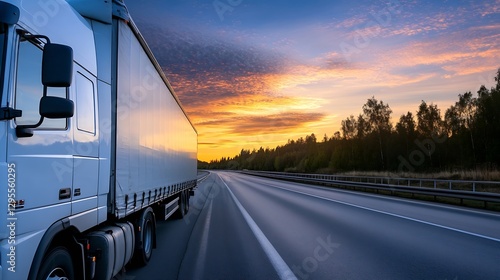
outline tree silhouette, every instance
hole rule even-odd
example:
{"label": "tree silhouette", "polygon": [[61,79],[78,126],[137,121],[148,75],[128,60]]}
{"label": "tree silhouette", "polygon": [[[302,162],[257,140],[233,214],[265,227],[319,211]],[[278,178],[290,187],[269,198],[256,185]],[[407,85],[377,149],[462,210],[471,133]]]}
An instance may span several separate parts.
{"label": "tree silhouette", "polygon": [[351,116],[341,122],[341,128],[344,140],[345,139],[353,139],[357,134],[357,125],[358,125],[353,115],[349,115]]}
{"label": "tree silhouette", "polygon": [[375,97],[371,97],[363,107],[363,113],[368,122],[369,127],[369,131],[377,134],[378,138],[380,155],[380,161],[383,169],[385,169],[385,162],[383,146],[383,135],[391,131],[392,127],[390,120],[390,116],[392,112],[388,104],[384,104],[383,101],[378,102]]}
{"label": "tree silhouette", "polygon": [[396,125],[396,132],[399,137],[400,143],[402,142],[406,145],[404,145],[406,152],[405,154],[408,156],[410,152],[411,142],[412,144],[416,137],[416,124],[412,113],[408,111],[406,115],[401,115],[399,122]]}
{"label": "tree silhouette", "polygon": [[415,116],[410,112],[401,115],[393,130],[390,119],[392,112],[389,105],[372,97],[362,106],[362,113],[355,118],[353,114],[341,121],[341,132],[336,130],[330,138],[325,134],[320,143],[314,133],[295,140],[291,139],[285,144],[275,148],[261,147],[252,151],[243,149],[233,158],[224,157],[219,160],[214,160],[209,163],[199,162],[200,168],[223,169],[245,169],[296,172],[337,172],[355,170],[386,170],[395,171],[399,170],[400,160],[424,152],[426,160],[419,164],[410,167],[415,171],[434,171],[449,169],[483,167],[489,169],[497,169],[500,162],[500,84],[500,67],[495,76],[495,84],[491,89],[481,86],[477,92],[477,97],[471,91],[458,95],[458,100],[447,109],[442,120],[440,110],[437,105],[421,102]]}

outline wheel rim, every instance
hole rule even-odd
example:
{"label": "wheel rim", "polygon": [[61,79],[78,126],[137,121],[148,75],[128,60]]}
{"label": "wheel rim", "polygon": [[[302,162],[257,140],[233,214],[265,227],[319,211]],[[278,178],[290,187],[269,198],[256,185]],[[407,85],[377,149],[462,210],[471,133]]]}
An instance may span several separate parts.
{"label": "wheel rim", "polygon": [[150,254],[151,256],[152,246],[152,229],[151,220],[149,219],[145,222],[143,236],[144,251],[145,255],[149,258]]}
{"label": "wheel rim", "polygon": [[46,279],[49,280],[69,280],[65,271],[61,268],[56,268],[51,271]]}

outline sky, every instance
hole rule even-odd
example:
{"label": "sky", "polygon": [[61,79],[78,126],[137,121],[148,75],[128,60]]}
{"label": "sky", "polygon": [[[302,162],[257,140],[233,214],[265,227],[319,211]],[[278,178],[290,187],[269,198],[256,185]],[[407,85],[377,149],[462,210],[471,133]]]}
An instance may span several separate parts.
{"label": "sky", "polygon": [[479,1],[399,0],[376,1],[354,0],[305,1],[289,0],[266,1],[260,0],[156,0],[135,1],[128,0],[127,5],[130,13],[170,81],[183,106],[198,132],[198,159],[205,161],[235,156],[243,149],[272,148],[313,133],[321,140],[325,134],[330,137],[339,130],[341,121],[351,115],[358,116],[368,98],[374,97],[389,105],[393,112],[391,121],[395,124],[401,115],[410,111],[415,115],[421,100],[438,105],[442,114],[458,100],[458,95],[469,91],[476,93],[481,84],[492,88],[496,71],[500,68],[500,0]]}

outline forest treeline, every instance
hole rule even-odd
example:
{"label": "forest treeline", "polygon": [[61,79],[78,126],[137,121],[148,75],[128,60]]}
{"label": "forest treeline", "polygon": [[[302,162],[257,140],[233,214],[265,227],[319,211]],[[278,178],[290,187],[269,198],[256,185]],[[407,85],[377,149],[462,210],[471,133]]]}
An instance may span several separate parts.
{"label": "forest treeline", "polygon": [[395,125],[391,122],[392,109],[388,105],[372,96],[362,107],[362,112],[357,116],[352,115],[341,121],[341,131],[337,131],[330,138],[326,135],[319,139],[314,133],[274,148],[262,148],[252,151],[243,149],[237,156],[199,163],[200,169],[240,169],[297,172],[344,172],[353,170],[362,171],[428,172],[471,169],[496,169],[500,162],[500,68],[495,77],[496,85],[489,89],[482,85],[476,93],[468,92],[458,95],[458,100],[443,112],[434,104],[422,101],[415,114],[411,112],[401,115]]}

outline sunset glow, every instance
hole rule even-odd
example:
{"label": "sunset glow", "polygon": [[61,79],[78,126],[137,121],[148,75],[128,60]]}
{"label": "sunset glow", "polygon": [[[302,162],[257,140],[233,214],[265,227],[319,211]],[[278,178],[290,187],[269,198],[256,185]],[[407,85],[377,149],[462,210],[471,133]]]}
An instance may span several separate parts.
{"label": "sunset glow", "polygon": [[[492,87],[494,74],[500,66],[500,0],[484,1],[311,1],[232,1],[233,5],[226,1],[153,1],[126,1],[133,17],[168,77],[199,134],[198,159],[206,161],[236,155],[243,149],[273,148],[314,132],[319,140],[325,134],[329,137],[339,130],[341,120],[360,113],[362,105],[372,96],[389,104],[393,112],[391,121],[396,122],[400,115],[410,111],[414,113],[422,100],[436,104],[443,112],[456,101],[458,95],[467,91],[476,92],[481,85]],[[216,9],[214,2],[226,4]]]}

